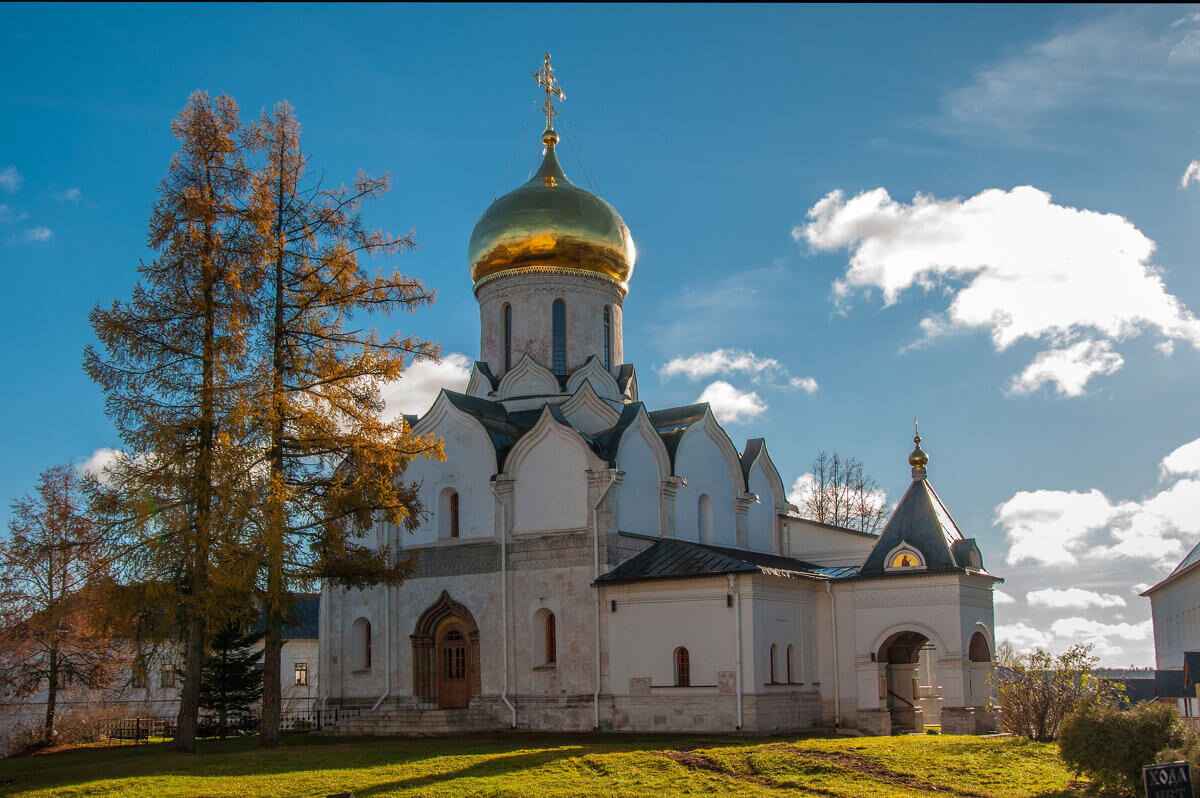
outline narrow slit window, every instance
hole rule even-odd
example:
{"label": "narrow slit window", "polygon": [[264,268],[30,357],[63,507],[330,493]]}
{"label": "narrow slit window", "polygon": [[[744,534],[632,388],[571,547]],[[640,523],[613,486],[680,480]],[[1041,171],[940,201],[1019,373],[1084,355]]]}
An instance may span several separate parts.
{"label": "narrow slit window", "polygon": [[545,658],[546,664],[551,665],[556,664],[556,620],[553,613],[547,613],[545,620]]}
{"label": "narrow slit window", "polygon": [[512,308],[511,304],[505,304],[503,311],[503,329],[504,351],[504,370],[508,371],[512,366]]}
{"label": "narrow slit window", "polygon": [[793,673],[793,647],[790,643],[786,649],[785,655],[786,657],[786,673],[787,683],[794,684]]}
{"label": "narrow slit window", "polygon": [[611,307],[606,305],[603,309],[603,347],[604,365],[605,369],[611,371],[612,366]]}
{"label": "narrow slit window", "polygon": [[773,643],[770,647],[769,656],[769,682],[773,684],[777,683],[777,671],[776,667],[777,651],[777,645]]}
{"label": "narrow slit window", "polygon": [[459,520],[459,494],[455,492],[449,496],[450,524],[450,531],[449,533],[451,538],[458,538],[460,533]]}
{"label": "narrow slit window", "polygon": [[566,336],[565,303],[560,299],[554,302],[552,308],[553,350],[553,371],[558,376],[565,376],[567,372],[566,357]]}

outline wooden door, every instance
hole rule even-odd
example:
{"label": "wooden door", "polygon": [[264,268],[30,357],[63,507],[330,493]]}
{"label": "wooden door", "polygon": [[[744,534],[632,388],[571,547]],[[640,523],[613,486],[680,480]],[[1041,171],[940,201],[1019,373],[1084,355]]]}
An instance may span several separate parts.
{"label": "wooden door", "polygon": [[456,625],[443,629],[438,642],[438,705],[442,708],[460,708],[468,706],[470,695],[470,665],[468,653],[468,640],[463,630]]}

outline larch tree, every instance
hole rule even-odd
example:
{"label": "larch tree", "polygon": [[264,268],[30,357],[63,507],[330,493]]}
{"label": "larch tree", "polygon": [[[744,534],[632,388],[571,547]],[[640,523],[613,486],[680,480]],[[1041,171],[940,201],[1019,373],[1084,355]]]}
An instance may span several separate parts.
{"label": "larch tree", "polygon": [[41,472],[34,495],[26,494],[13,501],[7,540],[0,541],[0,684],[10,697],[25,697],[45,687],[44,742],[49,743],[54,739],[56,708],[60,690],[66,685],[93,690],[107,686],[123,660],[99,622],[106,564],[103,548],[87,512],[81,477],[68,465],[59,465]]}
{"label": "larch tree", "polygon": [[229,599],[230,593],[246,594],[257,565],[243,541],[254,454],[246,443],[249,420],[245,374],[255,307],[251,300],[259,287],[243,208],[250,176],[245,160],[245,131],[233,99],[194,93],[172,127],[180,146],[161,185],[150,216],[148,243],[155,256],[139,265],[140,280],[128,301],[93,308],[91,322],[104,354],[89,345],[84,354],[84,368],[104,391],[107,409],[130,455],[116,459],[97,484],[95,506],[109,529],[119,531],[124,570],[122,595],[147,607],[166,607],[173,613],[169,627],[182,638],[184,664],[175,748],[194,752],[202,668],[209,628],[218,628],[230,606],[245,606]]}
{"label": "larch tree", "polygon": [[438,347],[413,335],[382,336],[360,322],[369,313],[411,312],[434,301],[434,293],[417,280],[398,271],[366,270],[362,258],[394,254],[413,246],[412,235],[393,236],[367,227],[360,212],[364,202],[380,197],[389,189],[389,178],[359,174],[351,186],[325,187],[310,174],[300,140],[300,126],[291,107],[285,101],[263,116],[255,135],[256,168],[249,209],[255,223],[264,278],[258,304],[256,404],[267,475],[258,518],[265,561],[262,598],[265,617],[263,702],[260,720],[260,746],[277,746],[281,708],[281,650],[283,621],[295,590],[309,588],[319,577],[335,585],[397,584],[410,575],[414,562],[394,556],[389,546],[365,546],[361,541],[376,520],[414,529],[421,513],[417,485],[403,480],[406,465],[417,456],[442,457],[440,442],[413,435],[402,419],[388,420],[379,387],[382,382],[400,379],[408,361],[438,356]]}

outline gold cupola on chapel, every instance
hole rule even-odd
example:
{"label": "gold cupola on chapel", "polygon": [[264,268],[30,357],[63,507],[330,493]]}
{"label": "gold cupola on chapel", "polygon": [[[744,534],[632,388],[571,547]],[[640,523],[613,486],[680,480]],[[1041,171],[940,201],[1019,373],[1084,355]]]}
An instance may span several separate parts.
{"label": "gold cupola on chapel", "polygon": [[542,137],[546,152],[541,166],[526,183],[496,199],[478,220],[471,234],[468,251],[471,278],[476,287],[497,277],[531,270],[596,276],[616,283],[623,291],[627,290],[636,255],[633,239],[623,219],[609,203],[589,191],[574,184],[567,178],[557,158],[556,148],[559,138],[552,125],[556,113],[551,99],[565,97],[556,80],[548,53],[543,66],[534,76],[547,93],[543,106],[547,125]]}

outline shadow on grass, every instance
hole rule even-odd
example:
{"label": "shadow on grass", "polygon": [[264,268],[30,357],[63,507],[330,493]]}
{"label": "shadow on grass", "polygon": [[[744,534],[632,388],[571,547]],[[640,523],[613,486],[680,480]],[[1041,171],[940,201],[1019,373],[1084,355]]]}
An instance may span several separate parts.
{"label": "shadow on grass", "polygon": [[446,757],[485,758],[457,769],[419,775],[368,785],[348,774],[344,784],[330,783],[330,793],[349,788],[358,796],[372,796],[396,790],[415,789],[458,778],[488,778],[542,767],[556,761],[604,753],[664,749],[685,750],[706,746],[738,747],[762,744],[763,738],[726,738],[705,736],[649,735],[544,734],[519,732],[452,737],[410,738],[287,736],[276,750],[258,750],[256,737],[219,741],[201,741],[196,754],[181,754],[168,750],[165,744],[83,747],[42,755],[0,760],[0,797],[38,789],[68,789],[99,781],[169,777],[207,778],[300,776],[315,771],[403,766],[425,772],[427,761]]}

